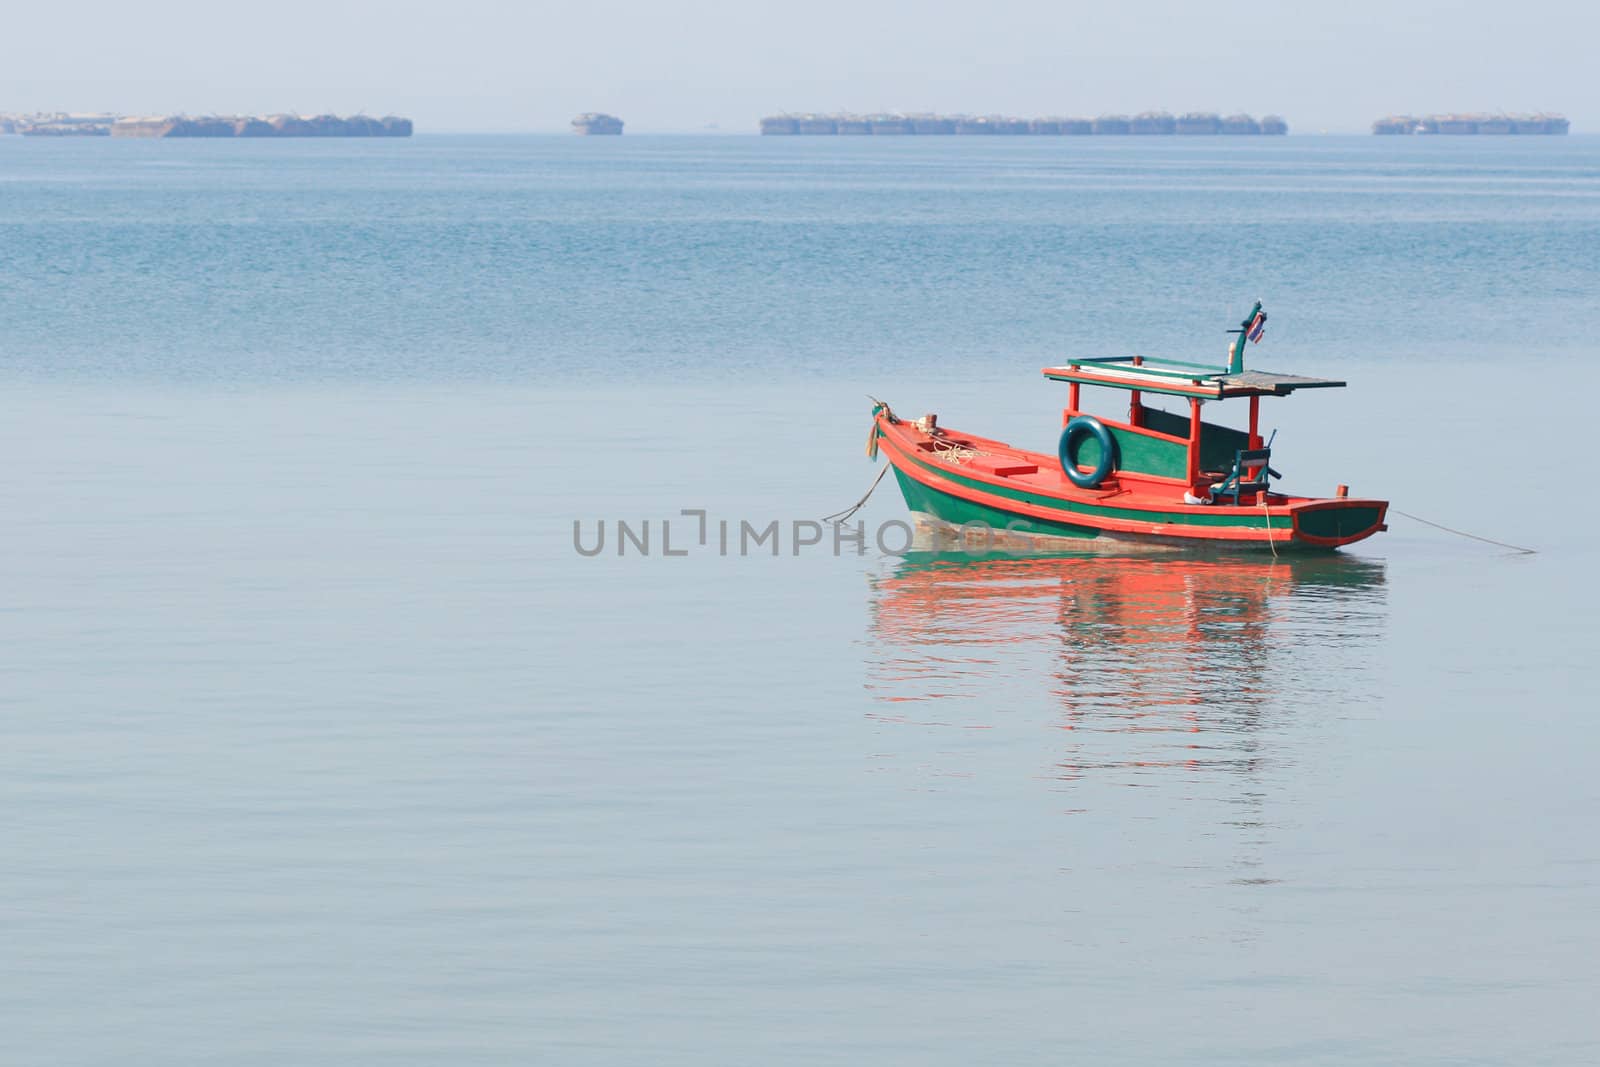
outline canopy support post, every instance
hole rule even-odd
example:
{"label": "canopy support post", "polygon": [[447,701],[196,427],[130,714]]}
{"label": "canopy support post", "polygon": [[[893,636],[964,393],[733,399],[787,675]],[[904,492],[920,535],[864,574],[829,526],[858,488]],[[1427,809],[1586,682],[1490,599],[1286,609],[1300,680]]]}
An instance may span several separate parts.
{"label": "canopy support post", "polygon": [[1187,475],[1191,488],[1198,486],[1200,471],[1201,413],[1201,401],[1196,398],[1190,398],[1191,425],[1187,453]]}
{"label": "canopy support post", "polygon": [[1249,415],[1248,448],[1253,450],[1261,448],[1262,441],[1259,431],[1259,395],[1250,395],[1249,400]]}

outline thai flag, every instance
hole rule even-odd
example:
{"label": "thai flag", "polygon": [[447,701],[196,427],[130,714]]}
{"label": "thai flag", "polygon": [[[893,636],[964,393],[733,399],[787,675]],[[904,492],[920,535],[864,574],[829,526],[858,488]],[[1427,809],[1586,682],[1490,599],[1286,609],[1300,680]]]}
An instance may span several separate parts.
{"label": "thai flag", "polygon": [[1253,343],[1259,343],[1263,338],[1266,318],[1266,312],[1258,312],[1246,329],[1246,338]]}

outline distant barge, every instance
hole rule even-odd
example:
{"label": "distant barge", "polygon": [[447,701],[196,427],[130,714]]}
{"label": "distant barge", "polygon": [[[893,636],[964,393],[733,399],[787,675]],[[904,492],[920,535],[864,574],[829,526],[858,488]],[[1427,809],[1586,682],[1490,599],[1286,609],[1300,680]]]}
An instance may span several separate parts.
{"label": "distant barge", "polygon": [[1386,117],[1373,122],[1372,133],[1378,135],[1566,135],[1569,131],[1569,121],[1562,115],[1542,114],[1437,114],[1418,117],[1406,115]]}
{"label": "distant barge", "polygon": [[374,118],[362,115],[343,117],[331,115],[302,116],[285,114],[266,116],[125,116],[110,114],[77,115],[56,113],[0,116],[0,132],[10,131],[34,137],[99,136],[146,138],[320,137],[410,137],[413,132],[412,120],[393,116]]}
{"label": "distant barge", "polygon": [[74,113],[55,112],[23,114],[0,113],[0,134],[16,134],[35,137],[58,137],[103,136],[109,135],[110,125],[117,116],[103,113]]}
{"label": "distant barge", "polygon": [[390,116],[375,118],[360,115],[345,117],[331,115],[303,116],[281,114],[268,117],[240,116],[120,118],[111,127],[111,135],[117,137],[171,138],[200,137],[410,137],[414,131],[411,119]]}
{"label": "distant barge", "polygon": [[1147,112],[1136,115],[1103,115],[1095,119],[1057,116],[1030,119],[996,115],[893,114],[811,113],[769,116],[759,120],[762,135],[1042,135],[1065,136],[1106,135],[1284,135],[1289,131],[1285,119],[1271,114],[1258,121],[1248,114],[1224,116],[1215,113],[1193,112],[1177,116],[1164,112]]}
{"label": "distant barge", "polygon": [[623,120],[612,115],[601,113],[584,113],[573,119],[571,124],[575,132],[580,135],[622,135],[624,126]]}

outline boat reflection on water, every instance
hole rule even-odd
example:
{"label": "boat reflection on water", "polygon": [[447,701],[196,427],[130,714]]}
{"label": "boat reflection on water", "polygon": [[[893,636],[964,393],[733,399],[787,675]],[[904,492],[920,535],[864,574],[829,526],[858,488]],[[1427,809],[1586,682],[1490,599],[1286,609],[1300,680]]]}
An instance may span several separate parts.
{"label": "boat reflection on water", "polygon": [[1383,563],[1342,555],[1278,559],[1168,554],[1082,554],[1030,559],[925,553],[907,556],[873,581],[869,687],[881,703],[882,721],[979,727],[1046,725],[1061,729],[1068,739],[1047,755],[1061,778],[1073,779],[1099,769],[1175,767],[1248,770],[1261,758],[1266,728],[1280,722],[1287,731],[1307,730],[1359,702],[1373,678],[1366,665],[1382,634],[1387,612]]}

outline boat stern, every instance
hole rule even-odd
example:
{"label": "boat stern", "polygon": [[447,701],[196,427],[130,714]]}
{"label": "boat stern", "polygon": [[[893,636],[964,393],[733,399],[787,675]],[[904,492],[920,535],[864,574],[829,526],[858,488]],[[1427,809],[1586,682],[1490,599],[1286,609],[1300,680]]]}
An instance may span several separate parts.
{"label": "boat stern", "polygon": [[1385,521],[1388,505],[1387,501],[1364,499],[1338,498],[1305,502],[1292,508],[1294,539],[1309,546],[1325,548],[1335,548],[1361,540],[1388,529]]}

